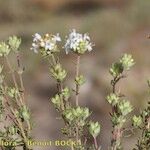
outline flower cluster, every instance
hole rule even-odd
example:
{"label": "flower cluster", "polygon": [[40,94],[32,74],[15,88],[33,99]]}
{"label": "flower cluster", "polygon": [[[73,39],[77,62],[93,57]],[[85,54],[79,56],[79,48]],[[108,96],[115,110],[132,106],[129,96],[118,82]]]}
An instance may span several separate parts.
{"label": "flower cluster", "polygon": [[112,94],[108,95],[106,99],[107,99],[108,103],[112,105],[113,106],[114,106],[118,103],[119,99],[119,97],[114,93],[110,93]]}
{"label": "flower cluster", "polygon": [[122,64],[124,68],[124,69],[129,70],[135,63],[133,57],[132,59],[132,55],[128,54],[124,54],[120,60],[120,64],[121,62]]}
{"label": "flower cluster", "polygon": [[114,77],[116,77],[122,74],[124,70],[125,71],[126,71],[130,69],[135,63],[132,57],[132,55],[128,54],[124,54],[121,59],[117,62],[112,64],[111,68],[110,69],[110,74]]}
{"label": "flower cluster", "polygon": [[12,51],[17,52],[21,43],[21,39],[15,36],[12,36],[11,38],[10,36],[7,42],[1,42],[0,45],[0,57],[5,56],[7,56],[11,51],[12,49]]}
{"label": "flower cluster", "polygon": [[66,70],[62,68],[61,64],[59,63],[53,66],[52,67],[50,70],[51,73],[54,78],[55,79],[59,81],[63,81],[65,78],[67,74]]}
{"label": "flower cluster", "polygon": [[118,104],[118,108],[119,112],[122,116],[126,116],[127,115],[133,110],[132,106],[129,101],[128,101],[124,99],[120,100],[120,102]]}
{"label": "flower cluster", "polygon": [[143,117],[134,115],[132,119],[133,121],[133,126],[136,127],[140,127],[142,123],[142,118]]}
{"label": "flower cluster", "polygon": [[83,75],[80,75],[75,78],[75,83],[80,86],[84,84],[86,82],[85,79]]}
{"label": "flower cluster", "polygon": [[[86,52],[87,51],[91,51],[93,46],[93,44],[92,44],[89,36],[87,35],[89,34],[83,34],[77,33],[75,29],[73,29],[69,35],[66,40],[65,46],[64,47],[67,55],[70,52],[68,51],[72,51],[78,54],[82,54]],[[33,37],[33,41],[31,50],[33,50],[36,54],[40,50],[44,56],[50,55],[51,53],[56,52],[58,51],[57,42],[60,42],[61,40],[59,34],[54,35],[46,34],[42,37],[40,34],[36,33]]]}
{"label": "flower cluster", "polygon": [[99,135],[100,131],[100,124],[97,122],[90,122],[89,125],[89,131],[91,135],[95,138]]}
{"label": "flower cluster", "polygon": [[11,87],[7,89],[8,95],[12,98],[14,98],[18,97],[20,93],[19,93],[18,89],[14,88],[15,87],[11,88]]}
{"label": "flower cluster", "polygon": [[75,108],[67,109],[64,113],[65,118],[71,123],[74,123],[72,122],[77,123],[77,121],[79,125],[84,126],[85,124],[85,120],[89,117],[90,113],[88,108],[84,108],[77,106],[79,107]]}
{"label": "flower cluster", "polygon": [[85,53],[86,51],[90,51],[92,50],[92,46],[93,46],[91,42],[90,43],[90,38],[87,34],[83,34],[77,33],[75,29],[73,29],[67,38],[65,46],[66,51],[67,55],[70,50],[76,53],[81,54]]}
{"label": "flower cluster", "polygon": [[1,42],[0,45],[0,56],[7,56],[10,52],[9,44],[8,46],[5,42]]}
{"label": "flower cluster", "polygon": [[58,94],[56,94],[55,97],[51,98],[51,100],[57,110],[60,110],[61,108],[61,96]]}
{"label": "flower cluster", "polygon": [[40,34],[36,33],[33,37],[33,41],[31,50],[32,50],[36,53],[38,53],[40,50],[41,52],[44,56],[50,55],[52,53],[57,52],[59,51],[57,46],[57,42],[60,42],[61,40],[60,36],[59,35],[59,34],[54,35],[48,34],[46,34],[42,37]]}
{"label": "flower cluster", "polygon": [[25,106],[23,106],[19,109],[20,110],[16,112],[16,116],[17,115],[24,121],[29,121],[31,117],[30,114],[28,107],[24,105]]}
{"label": "flower cluster", "polygon": [[19,48],[21,43],[21,39],[15,36],[12,36],[11,38],[10,36],[8,42],[10,47],[11,47],[13,51],[17,52]]}
{"label": "flower cluster", "polygon": [[68,87],[64,87],[66,88],[62,89],[62,93],[61,93],[65,100],[68,100],[70,96],[71,95],[70,90]]}

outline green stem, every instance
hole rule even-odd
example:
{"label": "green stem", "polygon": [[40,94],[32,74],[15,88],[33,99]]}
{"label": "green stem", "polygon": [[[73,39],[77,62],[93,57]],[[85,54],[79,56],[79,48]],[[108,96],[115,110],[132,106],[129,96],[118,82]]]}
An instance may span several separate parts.
{"label": "green stem", "polygon": [[51,55],[54,66],[55,64],[56,66],[57,62],[55,58],[54,54]]}
{"label": "green stem", "polygon": [[63,87],[62,82],[61,81],[57,81],[57,88],[60,95],[61,101],[61,108],[63,112],[65,105],[64,107],[64,103],[63,96],[61,94]]}
{"label": "green stem", "polygon": [[20,89],[21,95],[21,103],[23,104],[25,101],[25,96],[24,92],[25,90],[22,76],[23,71],[22,70],[20,63],[20,57],[18,52],[17,56],[17,60],[18,70],[18,74],[20,83],[20,87],[21,91]]}
{"label": "green stem", "polygon": [[18,87],[16,79],[14,72],[14,70],[13,70],[11,65],[7,56],[5,56],[7,65],[11,73],[14,84],[17,90],[18,88]]}
{"label": "green stem", "polygon": [[[115,125],[114,124],[112,133],[111,146],[111,150],[119,150],[121,146],[121,139],[122,135],[121,128],[120,129],[119,125]],[[112,85],[112,92],[115,94],[117,94],[116,89],[116,85],[119,81],[119,80],[125,76],[122,75],[120,76],[118,76],[113,79],[111,83]],[[117,115],[118,111],[118,110],[116,106],[112,107],[112,113],[116,113]]]}
{"label": "green stem", "polygon": [[95,136],[94,141],[95,150],[98,150],[98,145],[96,137]]}
{"label": "green stem", "polygon": [[[80,55],[77,56],[76,70],[76,77],[80,76],[79,75],[80,63]],[[80,85],[76,84],[76,91],[75,89],[76,93],[76,106],[79,106],[79,86]]]}
{"label": "green stem", "polygon": [[[76,77],[80,76],[79,75],[80,63],[80,55],[77,55],[76,69]],[[76,106],[79,106],[79,86],[77,83],[75,88],[77,89],[75,89],[76,95]],[[78,124],[77,122],[76,131],[76,140],[78,143],[79,139],[79,129]]]}

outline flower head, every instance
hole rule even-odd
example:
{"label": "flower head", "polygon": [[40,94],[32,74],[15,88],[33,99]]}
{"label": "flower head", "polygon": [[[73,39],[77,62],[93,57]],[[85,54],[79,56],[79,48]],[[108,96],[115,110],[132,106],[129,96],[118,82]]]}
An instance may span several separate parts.
{"label": "flower head", "polygon": [[50,69],[50,71],[51,73],[54,78],[59,81],[63,81],[66,77],[67,73],[65,69],[63,69],[61,64],[59,63],[55,65]]}
{"label": "flower head", "polygon": [[66,109],[64,112],[64,115],[67,120],[72,123],[72,122],[76,122],[76,120],[79,124],[79,125],[83,126],[85,123],[86,119],[90,116],[90,112],[88,108],[84,107],[86,108],[82,107],[79,107],[79,106],[75,108]]}
{"label": "flower head", "polygon": [[33,34],[33,41],[31,50],[32,50],[36,53],[38,53],[40,50],[41,52],[44,56],[51,54],[53,52],[57,52],[58,50],[57,46],[57,42],[60,42],[61,40],[60,36],[59,35],[59,34],[54,35],[46,34],[42,37],[40,34],[36,33],[35,34],[34,36]]}
{"label": "flower head", "polygon": [[125,116],[130,113],[133,109],[133,108],[129,101],[125,100],[121,100],[118,106],[118,109],[123,116]]}
{"label": "flower head", "polygon": [[40,34],[36,33],[35,34],[34,36],[33,34],[33,42],[38,42],[42,40],[42,38]]}
{"label": "flower head", "polygon": [[3,56],[7,56],[10,52],[9,44],[8,46],[5,42],[1,42],[0,45],[0,57]]}
{"label": "flower head", "polygon": [[132,55],[128,54],[124,54],[120,60],[120,64],[121,62],[122,64],[124,68],[124,69],[129,70],[135,63],[133,57],[132,59]]}
{"label": "flower head", "polygon": [[97,122],[93,122],[91,121],[89,125],[89,131],[91,135],[95,138],[99,135],[101,127],[99,123]]}
{"label": "flower head", "polygon": [[10,38],[9,36],[8,43],[10,47],[14,52],[18,52],[20,44],[21,44],[21,39],[16,36],[11,36]]}
{"label": "flower head", "polygon": [[65,46],[66,54],[68,54],[68,52],[72,50],[74,52],[79,53],[77,54],[82,54],[86,52],[86,51],[90,51],[92,50],[92,46],[93,46],[91,42],[90,41],[90,36],[89,38],[88,34],[83,34],[77,33],[75,29],[73,29],[67,38]]}
{"label": "flower head", "polygon": [[142,123],[142,117],[140,116],[136,116],[134,115],[132,119],[133,123],[133,126],[136,127],[140,127],[140,126]]}
{"label": "flower head", "polygon": [[109,103],[113,106],[114,106],[118,103],[119,99],[119,98],[116,94],[112,93],[111,94],[106,97],[106,98],[108,102]]}

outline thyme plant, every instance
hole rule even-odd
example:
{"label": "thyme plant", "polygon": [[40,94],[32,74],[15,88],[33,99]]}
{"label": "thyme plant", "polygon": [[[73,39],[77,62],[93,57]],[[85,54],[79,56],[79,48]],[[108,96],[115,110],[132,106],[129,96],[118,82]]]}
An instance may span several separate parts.
{"label": "thyme plant", "polygon": [[112,108],[112,112],[110,113],[113,130],[112,131],[112,136],[110,149],[113,150],[119,150],[123,149],[122,145],[121,140],[123,136],[123,131],[125,130],[123,126],[127,120],[127,115],[131,112],[133,108],[131,104],[119,90],[117,90],[116,86],[118,82],[122,79],[126,77],[126,72],[130,70],[130,68],[134,65],[134,61],[131,55],[127,54],[124,54],[117,62],[113,63],[110,69],[110,73],[113,78],[111,81],[112,91],[112,93],[108,95],[106,99],[111,106]]}
{"label": "thyme plant", "polygon": [[[64,85],[64,81],[66,80],[67,76],[67,72],[64,68],[60,62],[59,55],[58,55],[60,51],[58,44],[61,40],[61,39],[58,33],[57,35],[46,34],[42,36],[36,33],[33,38],[32,50],[36,52],[40,52],[41,53],[43,57],[47,58],[49,63],[50,68],[49,71],[50,75],[53,77],[57,84],[56,84],[58,92],[52,99],[51,97],[51,101],[56,109],[59,113],[61,117],[64,122],[64,127],[62,128],[62,132],[68,139],[72,141],[76,141],[77,145],[70,144],[70,148],[73,150],[77,150],[90,149],[100,150],[100,146],[98,145],[97,138],[100,132],[100,125],[98,122],[94,122],[89,119],[90,114],[91,116],[91,111],[86,107],[81,107],[80,104],[79,96],[80,92],[80,87],[85,83],[85,79],[83,75],[81,74],[80,73],[80,60],[83,55],[87,52],[93,51],[92,50],[92,46],[93,46],[90,40],[90,37],[86,34],[81,34],[76,32],[76,30],[72,30],[66,40],[65,46],[64,46],[66,54],[71,53],[75,54],[76,58],[76,73],[74,78],[74,82],[75,88],[72,90],[68,87]],[[90,135],[93,139],[93,144],[88,144],[89,140],[89,136],[88,138],[87,133],[88,131]],[[75,101],[73,102],[70,101],[70,98],[73,93],[75,94]]]}
{"label": "thyme plant", "polygon": [[[0,146],[2,150],[15,150],[19,148],[20,146],[24,150],[31,150],[27,143],[30,138],[31,140],[31,132],[32,128],[31,117],[29,109],[27,105],[27,100],[28,98],[25,92],[25,90],[22,77],[23,71],[24,71],[21,65],[20,56],[20,49],[21,39],[15,36],[11,36],[6,42],[1,42],[0,45],[0,56],[3,62],[4,63],[0,65],[0,117],[1,121],[0,122],[1,126],[0,135],[0,141],[4,143]],[[10,61],[9,55],[10,53],[14,53],[16,57],[17,69],[14,69],[14,67]],[[11,83],[7,82],[7,81],[11,80],[12,82]],[[19,81],[17,81],[17,78],[19,78]]]}

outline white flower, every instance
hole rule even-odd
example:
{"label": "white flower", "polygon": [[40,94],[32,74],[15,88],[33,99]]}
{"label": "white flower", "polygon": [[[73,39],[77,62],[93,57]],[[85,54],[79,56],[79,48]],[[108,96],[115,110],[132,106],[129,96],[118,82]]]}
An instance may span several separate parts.
{"label": "white flower", "polygon": [[32,47],[31,50],[32,50],[36,53],[38,53],[39,45],[35,44],[37,43],[32,43]]}
{"label": "white flower", "polygon": [[64,48],[65,46],[66,53],[67,55],[69,51],[72,50],[75,52],[83,54],[81,53],[84,53],[86,51],[90,51],[92,50],[92,46],[93,46],[91,42],[90,43],[90,38],[87,34],[83,34],[77,33],[75,29],[73,29],[69,35],[67,39]]}
{"label": "white flower", "polygon": [[37,42],[42,40],[42,38],[40,34],[37,33],[36,32],[34,36],[33,34],[33,42]]}
{"label": "white flower", "polygon": [[54,35],[53,39],[56,43],[57,41],[60,42],[61,40],[61,39],[59,35],[59,33],[55,34],[57,35]]}
{"label": "white flower", "polygon": [[51,54],[49,53],[57,51],[57,42],[60,42],[61,40],[60,36],[59,35],[59,34],[54,35],[46,34],[42,37],[40,34],[36,33],[35,34],[34,36],[33,34],[33,41],[31,50],[32,50],[36,53],[38,53],[39,49],[40,50],[45,54]]}
{"label": "white flower", "polygon": [[43,48],[45,47],[45,42],[43,41],[40,42],[40,47],[44,47]]}
{"label": "white flower", "polygon": [[55,47],[55,43],[52,42],[48,40],[46,41],[45,42],[45,49],[48,50],[53,50]]}

